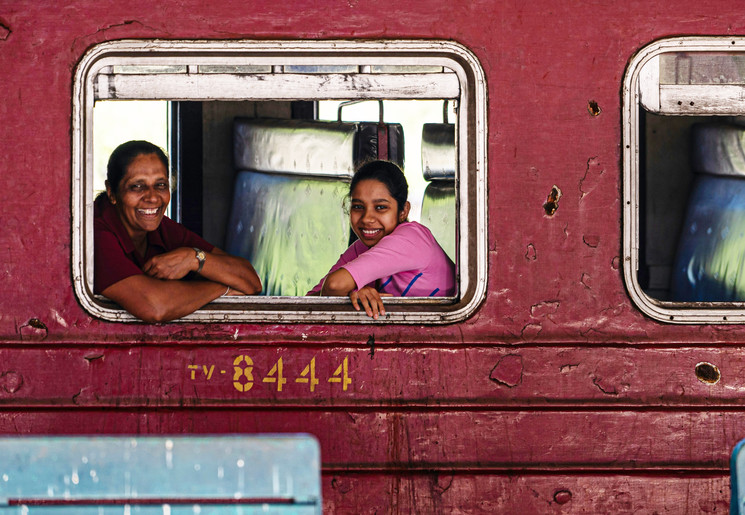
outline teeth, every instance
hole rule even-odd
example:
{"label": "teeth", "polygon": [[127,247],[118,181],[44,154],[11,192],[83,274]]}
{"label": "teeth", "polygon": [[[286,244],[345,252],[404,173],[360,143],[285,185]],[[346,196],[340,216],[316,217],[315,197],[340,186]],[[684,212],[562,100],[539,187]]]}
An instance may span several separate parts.
{"label": "teeth", "polygon": [[139,211],[146,215],[155,215],[158,211],[158,209],[157,208],[154,208],[150,209],[140,209]]}

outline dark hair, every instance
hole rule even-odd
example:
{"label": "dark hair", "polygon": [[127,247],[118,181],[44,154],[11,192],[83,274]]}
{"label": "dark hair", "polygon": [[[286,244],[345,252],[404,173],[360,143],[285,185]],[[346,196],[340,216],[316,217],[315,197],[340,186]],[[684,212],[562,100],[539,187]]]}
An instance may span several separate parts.
{"label": "dark hair", "polygon": [[107,181],[112,193],[116,194],[120,183],[126,174],[127,169],[134,159],[140,155],[144,155],[155,154],[165,167],[167,171],[169,167],[168,159],[162,149],[156,145],[147,141],[141,140],[133,140],[119,145],[112,153],[109,159],[107,167]]}
{"label": "dark hair", "polygon": [[397,201],[397,210],[399,213],[403,210],[408,198],[408,185],[403,171],[393,162],[380,160],[374,160],[363,165],[357,170],[352,179],[349,190],[350,196],[358,183],[363,180],[377,180],[386,186],[390,194]]}

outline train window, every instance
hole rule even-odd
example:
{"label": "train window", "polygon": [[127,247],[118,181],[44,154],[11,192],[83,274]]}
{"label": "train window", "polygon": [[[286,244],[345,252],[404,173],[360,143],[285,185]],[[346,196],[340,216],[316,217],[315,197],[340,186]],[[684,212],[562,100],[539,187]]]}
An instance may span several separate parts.
{"label": "train window", "polygon": [[[219,298],[181,321],[275,322],[448,323],[467,318],[484,298],[486,281],[486,88],[483,72],[476,58],[463,46],[446,41],[166,41],[126,40],[98,44],[83,57],[75,73],[73,104],[73,276],[75,292],[84,308],[96,317],[113,321],[137,321],[103,296],[93,294],[93,199],[101,187],[111,140],[150,139],[170,153],[173,176],[171,216],[226,251],[250,258],[266,286],[262,296]],[[412,218],[435,226],[432,231],[456,263],[458,290],[452,298],[389,298],[386,319],[376,322],[353,310],[345,298],[303,296],[313,281],[318,282],[349,242],[350,232],[342,204],[355,165],[371,156],[400,162],[411,185]]]}
{"label": "train window", "polygon": [[645,47],[630,62],[625,76],[623,117],[624,163],[624,276],[631,297],[644,313],[658,320],[674,323],[745,323],[745,38],[683,37],[662,40]]}

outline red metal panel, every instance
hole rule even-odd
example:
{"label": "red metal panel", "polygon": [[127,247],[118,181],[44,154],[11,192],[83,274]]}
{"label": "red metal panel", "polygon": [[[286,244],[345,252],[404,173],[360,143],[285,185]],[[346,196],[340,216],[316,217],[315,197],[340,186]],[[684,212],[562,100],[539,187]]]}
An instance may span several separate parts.
{"label": "red metal panel", "polygon": [[[581,407],[695,409],[719,406],[728,409],[740,407],[744,382],[745,357],[735,348],[669,348],[475,347],[429,347],[403,348],[387,345],[371,350],[366,346],[216,346],[168,345],[146,346],[59,346],[52,348],[35,345],[0,350],[0,399],[7,406],[172,406],[263,406],[275,404],[296,406],[373,407],[415,407],[452,409]],[[705,383],[697,376],[696,365],[706,361],[718,366],[722,378],[716,384]],[[270,373],[282,358],[282,372]]]}
{"label": "red metal panel", "polygon": [[[734,443],[745,435],[741,400],[744,362],[739,346],[745,334],[741,326],[674,326],[651,321],[636,309],[625,292],[620,266],[621,215],[620,84],[627,61],[645,43],[674,34],[745,35],[745,16],[737,2],[676,0],[645,2],[451,0],[312,2],[163,0],[112,3],[89,0],[65,2],[0,0],[0,142],[0,222],[0,291],[0,432],[7,434],[58,433],[150,433],[308,431],[320,437],[326,470],[324,496],[328,512],[637,512],[708,513],[725,511],[728,501],[727,456]],[[90,319],[72,293],[70,257],[70,146],[72,69],[89,46],[119,38],[431,38],[454,39],[471,49],[482,63],[489,86],[489,274],[487,299],[474,317],[457,325],[428,327],[253,324],[121,325]],[[719,366],[723,379],[713,386],[697,380],[694,368],[702,360]],[[557,212],[548,217],[542,205],[554,184],[563,192]],[[281,356],[287,383],[263,382]],[[313,393],[302,371],[315,358],[318,383]],[[246,359],[235,365],[238,356],[252,357],[255,385],[246,390]],[[243,392],[233,384],[234,365],[241,367]],[[366,344],[371,334],[377,342],[374,357]],[[597,117],[587,111],[594,101],[602,110]],[[347,376],[335,370],[347,360]]]}
{"label": "red metal panel", "polygon": [[681,476],[674,479],[651,475],[610,475],[602,477],[582,475],[454,475],[446,473],[394,475],[383,478],[375,474],[331,475],[324,477],[324,510],[331,513],[349,513],[362,511],[366,513],[438,513],[459,514],[482,513],[534,513],[549,514],[572,513],[659,513],[694,514],[727,512],[728,480],[703,476]]}

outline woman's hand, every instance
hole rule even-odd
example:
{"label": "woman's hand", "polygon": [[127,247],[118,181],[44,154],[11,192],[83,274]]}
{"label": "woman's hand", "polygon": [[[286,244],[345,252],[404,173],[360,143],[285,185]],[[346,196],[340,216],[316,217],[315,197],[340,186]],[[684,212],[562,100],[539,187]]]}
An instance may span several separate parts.
{"label": "woman's hand", "polygon": [[379,315],[385,316],[385,311],[382,299],[382,297],[388,297],[392,296],[391,294],[381,293],[374,288],[366,286],[358,290],[354,290],[348,294],[352,302],[353,307],[358,311],[362,308],[365,310],[366,314],[376,320],[378,319]]}
{"label": "woman's hand", "polygon": [[144,273],[151,277],[168,280],[176,280],[181,279],[186,276],[189,272],[198,270],[198,263],[195,250],[187,247],[181,247],[171,251],[155,256],[148,260],[143,267]]}

